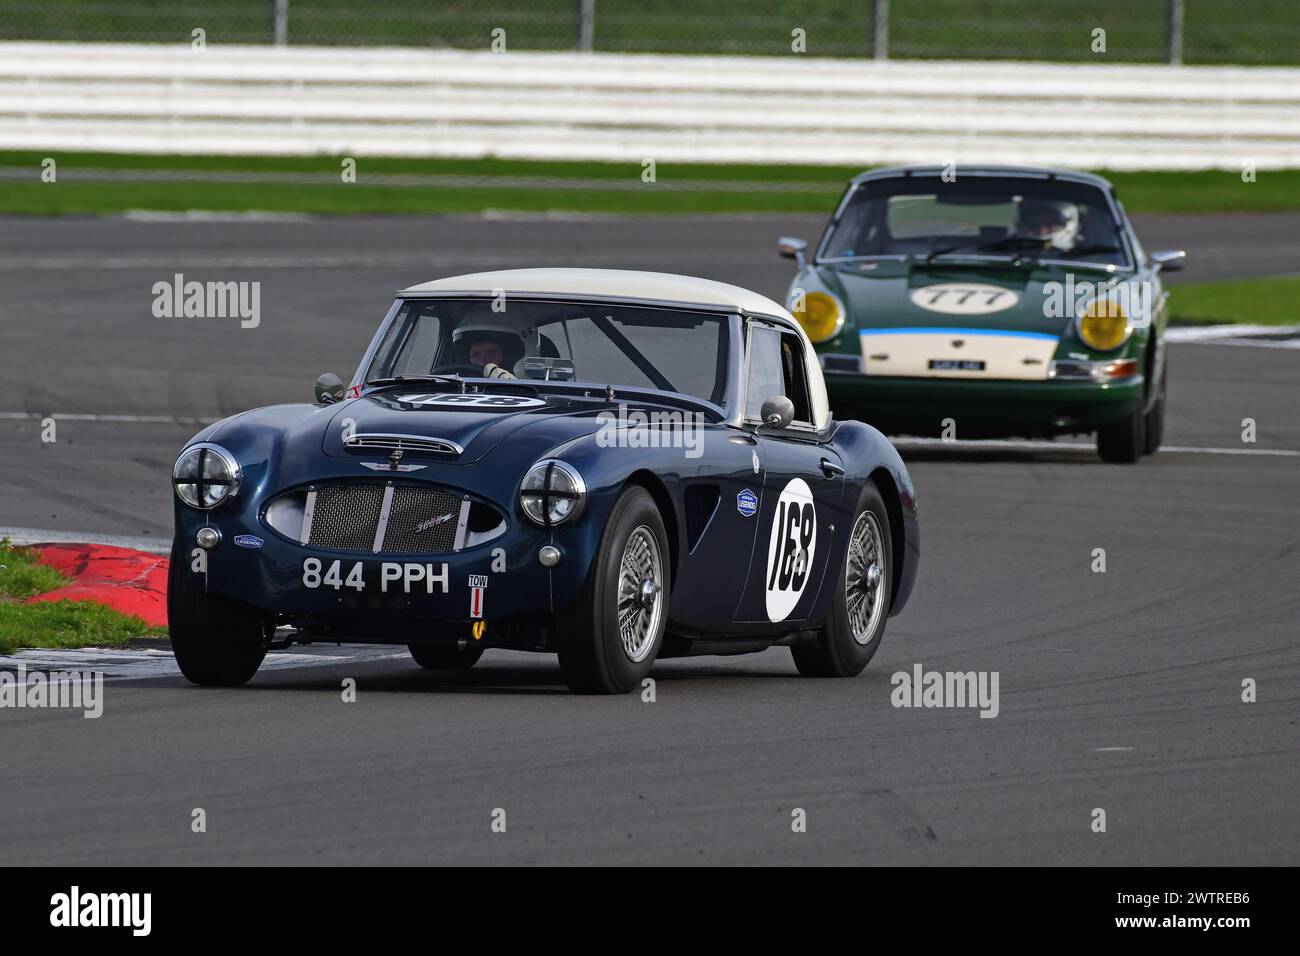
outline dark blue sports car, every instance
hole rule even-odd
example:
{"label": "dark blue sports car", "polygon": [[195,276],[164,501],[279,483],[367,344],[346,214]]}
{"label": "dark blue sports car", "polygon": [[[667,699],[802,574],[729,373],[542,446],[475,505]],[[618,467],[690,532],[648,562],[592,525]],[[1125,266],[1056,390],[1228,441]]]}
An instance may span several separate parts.
{"label": "dark blue sports car", "polygon": [[861,672],[880,644],[887,618],[904,608],[919,558],[916,494],[902,460],[882,434],[861,422],[832,420],[816,355],[797,321],[779,304],[741,288],[694,278],[641,272],[534,269],[461,276],[415,286],[398,294],[348,387],[331,374],[317,381],[316,402],[260,408],[212,424],[185,446],[173,469],[177,519],[169,585],[170,636],[181,671],[196,684],[239,685],[254,675],[268,649],[316,641],[405,644],[424,668],[467,669],[490,647],[557,653],[567,683],[575,692],[626,692],[640,685],[657,657],[744,653],[787,644],[801,674],[844,677]]}

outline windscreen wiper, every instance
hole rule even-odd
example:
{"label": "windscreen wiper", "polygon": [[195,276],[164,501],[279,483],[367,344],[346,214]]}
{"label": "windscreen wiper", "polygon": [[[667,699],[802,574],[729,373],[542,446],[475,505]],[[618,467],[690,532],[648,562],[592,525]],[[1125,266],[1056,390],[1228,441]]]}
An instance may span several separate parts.
{"label": "windscreen wiper", "polygon": [[995,240],[982,242],[977,239],[973,239],[951,245],[942,249],[932,251],[926,258],[927,264],[933,264],[937,258],[965,249],[970,248],[977,252],[989,252],[1016,249],[1030,249],[1036,247],[1043,247],[1047,246],[1047,240],[1030,237],[1014,236],[1009,236]]}

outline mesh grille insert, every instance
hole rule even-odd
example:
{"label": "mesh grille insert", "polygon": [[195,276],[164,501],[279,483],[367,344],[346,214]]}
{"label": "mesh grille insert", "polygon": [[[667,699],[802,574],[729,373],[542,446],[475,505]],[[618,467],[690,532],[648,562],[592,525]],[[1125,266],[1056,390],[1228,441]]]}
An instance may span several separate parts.
{"label": "mesh grille insert", "polygon": [[462,499],[444,489],[398,486],[394,490],[382,551],[394,553],[418,553],[452,551],[454,546]]}
{"label": "mesh grille insert", "polygon": [[314,513],[308,544],[328,550],[372,551],[385,485],[372,484],[325,484],[317,487]]}

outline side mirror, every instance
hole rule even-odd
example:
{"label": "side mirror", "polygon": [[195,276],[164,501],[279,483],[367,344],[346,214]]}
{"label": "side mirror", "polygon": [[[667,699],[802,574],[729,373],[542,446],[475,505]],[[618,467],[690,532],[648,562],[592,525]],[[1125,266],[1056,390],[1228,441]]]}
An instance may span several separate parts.
{"label": "side mirror", "polygon": [[1185,265],[1186,252],[1182,250],[1165,250],[1151,253],[1150,258],[1152,263],[1164,271],[1181,271]]}
{"label": "side mirror", "polygon": [[790,425],[794,417],[795,410],[793,403],[786,395],[774,395],[765,400],[762,405],[760,413],[764,426],[776,429],[782,429]]}
{"label": "side mirror", "polygon": [[331,404],[341,400],[345,392],[345,385],[337,375],[328,372],[322,374],[315,383],[314,391],[316,402],[320,404]]}
{"label": "side mirror", "polygon": [[783,237],[778,240],[778,251],[781,257],[795,260],[801,268],[805,265],[805,255],[807,244],[805,240],[793,237]]}

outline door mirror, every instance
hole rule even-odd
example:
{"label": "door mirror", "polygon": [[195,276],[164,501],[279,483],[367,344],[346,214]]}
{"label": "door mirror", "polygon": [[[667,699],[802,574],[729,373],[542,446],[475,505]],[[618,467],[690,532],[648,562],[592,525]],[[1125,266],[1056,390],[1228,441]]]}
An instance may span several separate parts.
{"label": "door mirror", "polygon": [[773,395],[763,402],[760,413],[763,426],[778,429],[783,429],[789,426],[793,420],[795,412],[794,404],[789,398],[783,395]]}
{"label": "door mirror", "polygon": [[782,257],[795,260],[801,268],[805,265],[805,252],[808,244],[803,239],[791,237],[783,237],[778,240],[778,252]]}
{"label": "door mirror", "polygon": [[1166,250],[1152,253],[1150,257],[1152,263],[1165,272],[1180,271],[1184,268],[1186,255],[1185,250]]}
{"label": "door mirror", "polygon": [[345,385],[337,375],[328,372],[323,374],[317,379],[314,390],[316,402],[320,404],[329,404],[337,402],[343,398],[345,391]]}

